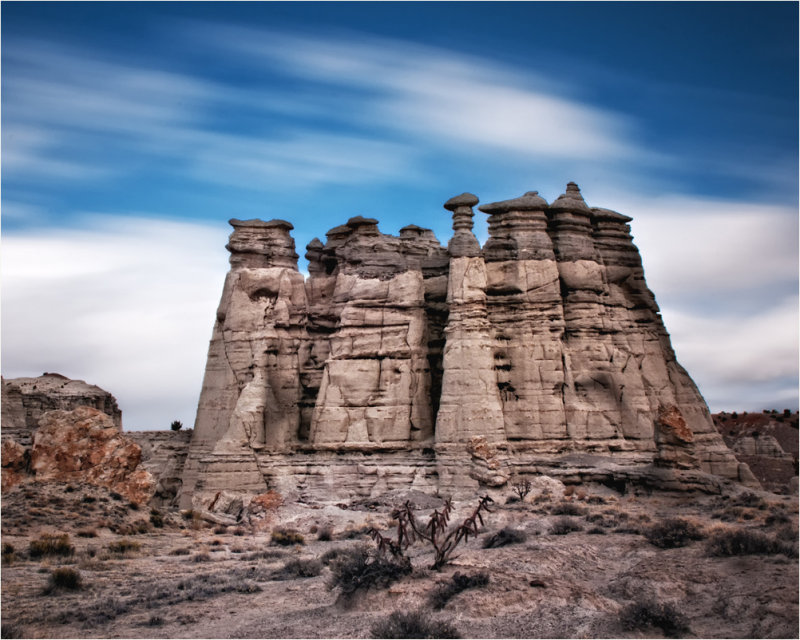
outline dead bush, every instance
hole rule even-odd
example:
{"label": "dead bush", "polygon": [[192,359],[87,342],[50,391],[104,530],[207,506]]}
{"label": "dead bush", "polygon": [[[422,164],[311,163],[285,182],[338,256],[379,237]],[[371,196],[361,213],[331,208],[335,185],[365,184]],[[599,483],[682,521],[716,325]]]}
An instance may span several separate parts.
{"label": "dead bush", "polygon": [[441,609],[456,595],[468,589],[484,587],[489,583],[489,576],[487,572],[483,572],[472,574],[463,574],[456,572],[452,577],[450,581],[439,584],[433,591],[430,598],[431,606],[436,609]]}
{"label": "dead bush", "polygon": [[483,544],[484,549],[496,548],[512,544],[517,544],[525,542],[527,538],[526,532],[509,527],[505,527],[496,533],[484,539]]}
{"label": "dead bush", "polygon": [[586,510],[582,507],[572,502],[563,501],[554,505],[550,509],[550,513],[553,515],[569,515],[576,516],[585,514]]}
{"label": "dead bush", "polygon": [[272,580],[289,580],[301,578],[308,578],[318,576],[322,572],[323,564],[320,559],[293,559],[284,564],[282,568],[273,573]]}
{"label": "dead bush", "polygon": [[45,596],[59,590],[69,590],[74,591],[82,588],[82,578],[80,573],[76,570],[69,567],[60,567],[53,570],[50,575],[49,582],[44,591]]}
{"label": "dead bush", "polygon": [[421,611],[395,611],[387,617],[373,625],[370,632],[372,637],[381,639],[386,638],[461,638],[460,634],[449,622],[434,620],[428,612],[420,610]]}
{"label": "dead bush", "polygon": [[669,603],[658,603],[648,599],[644,599],[633,603],[623,608],[620,614],[620,623],[623,629],[630,631],[640,631],[652,627],[661,629],[667,637],[677,638],[687,634],[690,630],[686,617],[673,605]]}
{"label": "dead bush", "polygon": [[681,518],[668,518],[648,528],[644,531],[644,535],[649,542],[654,545],[661,548],[674,548],[686,546],[692,541],[703,539],[705,536],[702,530],[694,523],[688,520]]}
{"label": "dead bush", "polygon": [[137,541],[129,540],[124,538],[119,540],[111,542],[107,545],[107,549],[112,553],[120,555],[130,552],[140,551],[142,545]]}
{"label": "dead bush", "polygon": [[583,528],[581,524],[573,518],[563,516],[554,521],[550,528],[550,534],[555,535],[565,535],[572,532],[581,531]]}
{"label": "dead bush", "polygon": [[730,528],[717,531],[709,539],[707,547],[708,553],[713,556],[767,555],[782,554],[792,557],[797,557],[798,553],[797,543],[786,542],[769,537],[760,532],[744,528]]}
{"label": "dead bush", "polygon": [[272,531],[271,536],[271,543],[283,546],[288,546],[296,544],[303,545],[305,541],[304,537],[298,532],[294,530],[280,528]]}
{"label": "dead bush", "polygon": [[43,534],[37,539],[31,541],[29,547],[29,556],[32,558],[38,558],[48,556],[60,556],[65,557],[73,555],[75,550],[70,541],[68,534],[57,535],[47,534]]}
{"label": "dead bush", "polygon": [[332,572],[329,588],[339,588],[343,598],[348,599],[358,592],[374,588],[385,588],[402,577],[411,573],[412,568],[409,560],[404,557],[388,558],[377,552],[369,552],[363,547],[358,547],[338,554],[330,560],[329,566]]}
{"label": "dead bush", "polygon": [[97,537],[97,531],[94,529],[81,529],[76,532],[77,537],[90,538]]}

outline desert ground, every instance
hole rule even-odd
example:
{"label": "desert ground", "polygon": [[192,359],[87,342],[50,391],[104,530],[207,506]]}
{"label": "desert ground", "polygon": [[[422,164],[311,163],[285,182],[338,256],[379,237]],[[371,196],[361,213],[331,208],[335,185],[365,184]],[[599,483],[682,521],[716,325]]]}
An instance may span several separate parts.
{"label": "desert ground", "polygon": [[[511,489],[497,495],[476,535],[459,544],[441,570],[432,570],[433,546],[417,539],[397,561],[388,551],[379,556],[370,528],[394,537],[392,510],[409,500],[422,528],[435,508],[441,512],[444,501],[420,494],[394,495],[344,504],[277,503],[264,519],[246,526],[216,525],[200,520],[195,512],[160,511],[136,505],[103,488],[85,485],[26,482],[4,494],[2,506],[2,637],[61,638],[298,638],[433,637],[498,638],[624,637],[798,638],[797,497],[742,491],[726,497],[694,494],[650,494],[633,490],[621,495],[601,486],[554,491],[532,491],[521,500]],[[479,503],[477,498],[453,504],[450,529],[462,523]],[[372,567],[377,582],[364,581],[365,567]]]}

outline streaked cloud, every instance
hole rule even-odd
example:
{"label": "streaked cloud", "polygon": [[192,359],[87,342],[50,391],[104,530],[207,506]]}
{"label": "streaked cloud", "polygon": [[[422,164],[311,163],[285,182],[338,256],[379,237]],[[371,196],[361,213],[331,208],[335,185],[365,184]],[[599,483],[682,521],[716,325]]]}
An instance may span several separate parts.
{"label": "streaked cloud", "polygon": [[115,394],[121,406],[125,428],[166,428],[170,419],[181,419],[187,426],[193,423],[216,306],[228,265],[224,244],[227,225],[208,226],[149,218],[135,218],[103,215],[86,218],[81,228],[4,234],[2,261],[2,328],[3,376],[12,377],[54,371],[98,385]]}

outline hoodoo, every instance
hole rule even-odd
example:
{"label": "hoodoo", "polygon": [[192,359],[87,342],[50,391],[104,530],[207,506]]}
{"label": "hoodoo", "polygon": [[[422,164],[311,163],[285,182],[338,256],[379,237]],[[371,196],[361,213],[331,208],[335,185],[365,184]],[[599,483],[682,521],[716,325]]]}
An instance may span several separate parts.
{"label": "hoodoo", "polygon": [[478,208],[488,215],[489,238],[482,248],[471,229],[477,197],[467,192],[444,203],[452,213],[454,234],[444,249],[431,231],[410,224],[397,237],[379,232],[377,219],[355,217],[307,245],[308,279],[299,273],[290,222],[231,219],[230,264],[214,326],[195,427],[184,472],[181,505],[203,504],[221,490],[264,491],[271,488],[288,495],[343,499],[411,488],[455,496],[502,485],[514,478],[545,474],[569,482],[636,483],[663,488],[715,490],[730,480],[757,485],[747,466],[738,462],[715,429],[707,407],[695,384],[676,360],[654,296],[645,283],[640,255],[630,236],[630,218],[605,208],[590,208],[573,182],[551,205],[535,192]]}

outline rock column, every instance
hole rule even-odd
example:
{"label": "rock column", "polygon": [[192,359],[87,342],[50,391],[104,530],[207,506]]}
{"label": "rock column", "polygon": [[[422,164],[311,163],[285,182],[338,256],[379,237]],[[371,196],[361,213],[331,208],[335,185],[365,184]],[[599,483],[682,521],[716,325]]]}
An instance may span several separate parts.
{"label": "rock column", "polygon": [[496,331],[495,367],[503,408],[505,431],[509,441],[536,441],[542,451],[553,447],[553,442],[567,438],[563,399],[564,374],[562,345],[564,322],[558,270],[551,240],[547,232],[546,201],[535,192],[529,192],[520,198],[480,206],[480,210],[489,214],[489,239],[484,248],[488,282],[487,289],[489,318]]}
{"label": "rock column", "polygon": [[467,492],[476,489],[479,483],[502,484],[506,478],[493,455],[474,455],[480,450],[486,451],[486,446],[505,441],[503,410],[495,365],[495,342],[487,311],[487,279],[486,268],[479,244],[472,231],[473,206],[479,202],[474,195],[466,193],[446,201],[445,208],[453,212],[454,235],[448,246],[450,261],[447,299],[449,314],[445,335],[442,390],[436,424],[437,457],[444,491]]}

